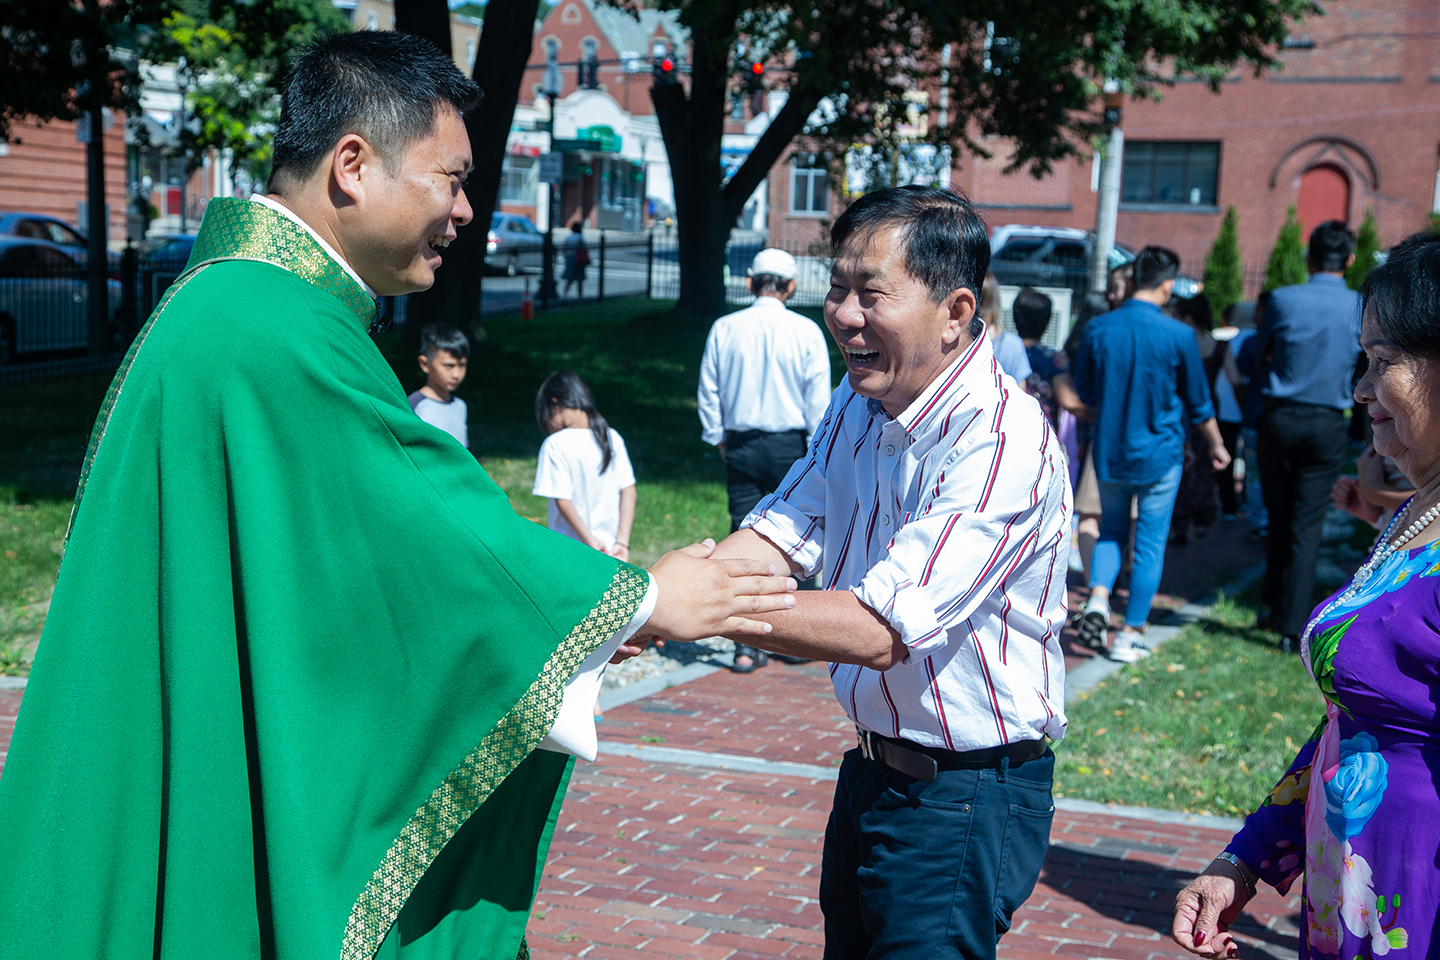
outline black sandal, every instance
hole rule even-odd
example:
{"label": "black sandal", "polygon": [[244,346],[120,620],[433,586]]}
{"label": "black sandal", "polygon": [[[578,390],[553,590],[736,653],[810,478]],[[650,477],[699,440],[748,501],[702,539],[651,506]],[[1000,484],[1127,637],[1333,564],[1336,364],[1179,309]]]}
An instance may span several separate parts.
{"label": "black sandal", "polygon": [[736,644],[734,654],[736,661],[739,657],[746,656],[751,659],[750,665],[741,665],[732,661],[731,670],[736,673],[745,674],[751,673],[768,663],[768,656],[766,652],[747,645]]}

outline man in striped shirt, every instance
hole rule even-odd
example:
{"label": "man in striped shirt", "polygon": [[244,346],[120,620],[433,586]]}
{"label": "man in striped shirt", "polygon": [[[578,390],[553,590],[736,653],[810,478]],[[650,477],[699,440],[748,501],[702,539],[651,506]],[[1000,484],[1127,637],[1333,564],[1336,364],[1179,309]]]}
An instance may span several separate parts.
{"label": "man in striped shirt", "polygon": [[772,651],[829,661],[836,696],[859,730],[860,746],[844,757],[825,843],[820,896],[826,923],[826,957],[995,956],[996,942],[1036,882],[1049,840],[1053,762],[1047,741],[1063,736],[1063,657],[1057,639],[1065,617],[1071,495],[1061,448],[1039,406],[996,363],[975,307],[990,255],[984,225],[965,199],[947,191],[904,186],[865,195],[837,219],[831,234],[835,262],[824,314],[849,369],[804,457],[717,550],[715,556],[760,558],[804,577],[822,570],[825,590],[797,594],[794,608],[764,617],[774,629],[759,642]]}

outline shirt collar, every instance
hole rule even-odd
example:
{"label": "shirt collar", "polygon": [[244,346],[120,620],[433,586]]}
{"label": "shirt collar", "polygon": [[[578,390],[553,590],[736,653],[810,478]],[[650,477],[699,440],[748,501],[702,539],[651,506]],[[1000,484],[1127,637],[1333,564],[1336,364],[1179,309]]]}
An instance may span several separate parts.
{"label": "shirt collar", "polygon": [[314,239],[330,258],[334,260],[362,289],[371,299],[378,300],[379,296],[353,269],[337,251],[328,243],[308,224],[286,206],[266,196],[257,193],[250,196],[249,200],[263,205],[282,215],[302,228]]}
{"label": "shirt collar", "polygon": [[[988,336],[982,334],[928,385],[906,410],[893,419],[902,426],[914,441],[918,441],[938,431],[946,418],[940,413],[949,410],[958,399],[970,393],[978,378],[992,377],[995,364],[994,356]],[[867,406],[872,415],[889,417],[879,400],[867,399]]]}
{"label": "shirt collar", "polygon": [[786,309],[784,302],[775,297],[769,296],[757,296],[752,304],[752,308],[768,309]]}

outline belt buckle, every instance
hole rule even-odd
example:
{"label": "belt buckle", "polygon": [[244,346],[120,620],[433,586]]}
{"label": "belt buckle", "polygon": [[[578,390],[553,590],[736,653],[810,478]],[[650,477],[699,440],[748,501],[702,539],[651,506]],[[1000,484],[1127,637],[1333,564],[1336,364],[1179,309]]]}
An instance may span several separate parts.
{"label": "belt buckle", "polygon": [[863,757],[872,760],[877,760],[871,739],[871,732],[857,727],[856,730],[858,743]]}

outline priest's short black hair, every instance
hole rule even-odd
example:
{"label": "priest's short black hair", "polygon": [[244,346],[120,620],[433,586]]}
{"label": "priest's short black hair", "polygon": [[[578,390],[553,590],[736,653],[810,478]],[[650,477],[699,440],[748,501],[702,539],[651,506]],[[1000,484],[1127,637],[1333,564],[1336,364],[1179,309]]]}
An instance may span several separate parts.
{"label": "priest's short black hair", "polygon": [[397,170],[410,145],[434,133],[438,111],[447,105],[463,115],[478,103],[482,95],[479,87],[456,67],[451,57],[428,40],[401,32],[366,30],[320,38],[295,62],[283,93],[281,115],[273,140],[273,166],[267,189],[272,193],[311,177],[342,137],[354,132],[377,148],[386,167]]}
{"label": "priest's short black hair", "polygon": [[[938,304],[958,288],[970,289],[979,303],[984,278],[989,266],[991,252],[986,226],[967,198],[955,191],[915,185],[876,190],[857,199],[836,221],[831,230],[832,252],[838,256],[850,236],[858,234],[868,240],[881,228],[900,227],[906,270],[928,289],[932,301]],[[977,312],[967,333],[978,338],[984,325]]]}
{"label": "priest's short black hair", "polygon": [[1307,263],[1312,271],[1325,272],[1344,272],[1356,245],[1356,237],[1341,220],[1327,220],[1315,227],[1310,236],[1307,255]]}

